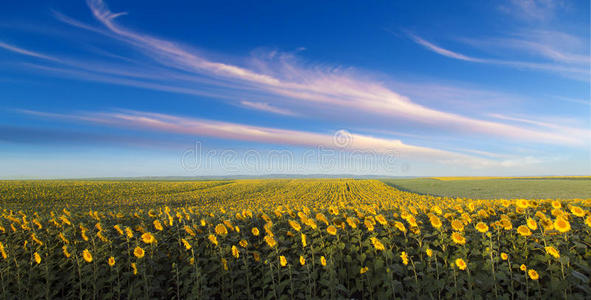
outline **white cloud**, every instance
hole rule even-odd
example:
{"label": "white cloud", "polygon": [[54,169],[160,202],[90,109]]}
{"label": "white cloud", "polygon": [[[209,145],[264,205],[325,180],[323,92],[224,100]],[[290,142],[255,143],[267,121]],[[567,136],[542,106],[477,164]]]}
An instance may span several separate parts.
{"label": "white cloud", "polygon": [[257,110],[259,110],[273,113],[278,114],[290,116],[296,116],[297,114],[289,110],[276,107],[264,102],[256,102],[246,101],[244,100],[239,103],[245,107]]}
{"label": "white cloud", "polygon": [[[347,69],[322,67],[313,65],[302,66],[290,55],[274,53],[264,58],[254,58],[252,64],[259,67],[251,68],[213,61],[202,56],[198,52],[169,41],[156,38],[124,28],[115,22],[122,13],[112,13],[101,0],[89,0],[89,5],[94,16],[105,26],[106,30],[84,24],[59,14],[60,20],[77,27],[107,35],[138,49],[150,58],[140,65],[114,65],[66,60],[63,67],[35,65],[36,68],[76,78],[174,92],[221,98],[238,104],[244,97],[262,99],[258,103],[252,102],[243,105],[278,113],[277,107],[269,105],[268,98],[281,103],[281,111],[299,114],[334,109],[357,115],[361,113],[371,116],[378,116],[406,121],[410,124],[423,124],[439,130],[446,130],[450,132],[476,134],[482,137],[499,137],[516,141],[578,146],[585,144],[580,139],[558,130],[550,131],[545,128],[537,128],[532,124],[521,126],[471,117],[435,109],[419,104],[387,87],[382,83]],[[454,58],[479,62],[479,60],[447,51],[440,47],[432,49]]]}

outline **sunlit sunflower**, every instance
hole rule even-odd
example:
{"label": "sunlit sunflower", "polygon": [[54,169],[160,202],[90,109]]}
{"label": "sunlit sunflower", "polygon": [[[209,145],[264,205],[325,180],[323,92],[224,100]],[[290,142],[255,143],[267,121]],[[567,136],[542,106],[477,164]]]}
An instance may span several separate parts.
{"label": "sunlit sunflower", "polygon": [[301,230],[301,226],[297,221],[293,220],[288,220],[289,224],[294,230],[299,232]]}
{"label": "sunlit sunflower", "polygon": [[144,243],[149,244],[156,242],[156,240],[154,236],[150,233],[148,232],[141,234],[141,238]]}
{"label": "sunlit sunflower", "polygon": [[137,246],[137,248],[136,246],[133,252],[135,257],[140,258],[140,259],[144,257],[145,253],[145,252],[141,247]]}
{"label": "sunlit sunflower", "polygon": [[306,247],[307,245],[306,235],[302,233],[301,236],[302,247]]}
{"label": "sunlit sunflower", "polygon": [[484,233],[488,231],[489,230],[489,226],[483,222],[478,222],[475,227],[479,232]]}
{"label": "sunlit sunflower", "polygon": [[362,267],[360,270],[360,274],[363,274],[367,272],[368,271],[368,267]]}
{"label": "sunlit sunflower", "polygon": [[132,271],[133,271],[133,275],[137,275],[138,271],[137,268],[136,263],[131,263]]}
{"label": "sunlit sunflower", "polygon": [[321,255],[320,260],[322,266],[326,266],[327,262],[325,257],[323,255],[322,257]]}
{"label": "sunlit sunflower", "polygon": [[442,224],[440,218],[435,215],[431,215],[429,218],[430,222],[433,227],[437,229],[441,228]]}
{"label": "sunlit sunflower", "polygon": [[33,257],[34,257],[34,261],[38,264],[42,263],[41,262],[41,256],[36,252],[34,252]]}
{"label": "sunlit sunflower", "polygon": [[218,244],[217,237],[215,235],[211,234],[208,237],[209,241],[215,245],[217,246]]}
{"label": "sunlit sunflower", "polygon": [[114,266],[115,264],[115,258],[112,256],[108,258],[107,262],[110,267]]}
{"label": "sunlit sunflower", "polygon": [[396,221],[394,224],[397,229],[404,233],[408,232],[407,231],[406,227],[405,226],[402,222]]}
{"label": "sunlit sunflower", "polygon": [[584,217],[585,215],[585,209],[584,211],[581,207],[575,206],[571,206],[570,209],[571,213],[576,216],[579,217]]}
{"label": "sunlit sunflower", "polygon": [[536,221],[531,218],[528,218],[526,222],[526,223],[528,227],[529,228],[533,231],[537,230],[538,227]]}
{"label": "sunlit sunflower", "polygon": [[327,227],[327,232],[332,235],[336,235],[337,234],[337,230],[335,226],[331,225]]}
{"label": "sunlit sunflower", "polygon": [[562,233],[564,233],[570,231],[571,227],[570,223],[564,218],[563,217],[560,217],[556,218],[553,225],[554,225],[554,229]]}
{"label": "sunlit sunflower", "polygon": [[552,246],[549,246],[545,247],[546,252],[550,255],[557,259],[561,258],[560,257],[560,254],[558,250]]}
{"label": "sunlit sunflower", "polygon": [[285,256],[281,255],[283,256],[280,256],[280,264],[283,268],[284,267],[287,265],[287,258],[286,260]]}
{"label": "sunlit sunflower", "polygon": [[374,237],[371,237],[370,240],[376,250],[380,251],[385,250],[385,248],[383,244],[382,244],[380,240]]}
{"label": "sunlit sunflower", "polygon": [[240,254],[238,249],[234,244],[231,248],[232,254],[233,257],[238,258],[239,258]]}
{"label": "sunlit sunflower", "polygon": [[224,236],[228,234],[228,232],[226,226],[223,225],[225,224],[217,224],[215,228],[215,232],[217,235]]}
{"label": "sunlit sunflower", "polygon": [[82,255],[84,260],[89,263],[93,261],[93,258],[89,250],[88,249],[84,249],[86,250],[83,250],[83,255]]}
{"label": "sunlit sunflower", "polygon": [[260,232],[258,228],[257,227],[253,227],[251,230],[251,233],[255,236],[259,236]]}
{"label": "sunlit sunflower", "polygon": [[433,253],[433,251],[431,249],[427,248],[426,251],[426,253],[428,257],[432,257]]}
{"label": "sunlit sunflower", "polygon": [[508,258],[508,254],[503,252],[500,254],[502,260],[507,260]]}
{"label": "sunlit sunflower", "polygon": [[388,225],[387,224],[387,221],[385,217],[382,215],[380,214],[375,217],[375,218],[377,222],[384,226]]}
{"label": "sunlit sunflower", "polygon": [[306,262],[305,258],[302,256],[300,256],[299,261],[302,266],[304,266]]}
{"label": "sunlit sunflower", "polygon": [[190,250],[191,249],[191,245],[187,240],[183,238],[182,240],[181,238],[181,241],[184,246],[186,250]]}
{"label": "sunlit sunflower", "polygon": [[527,271],[527,267],[523,264],[521,264],[520,269],[520,270],[524,272]]}
{"label": "sunlit sunflower", "polygon": [[456,231],[462,232],[464,230],[464,226],[463,222],[457,219],[453,219],[451,223],[452,229],[454,229]]}
{"label": "sunlit sunflower", "polygon": [[400,255],[401,258],[404,265],[408,265],[408,256],[406,252],[404,251],[402,251]]}
{"label": "sunlit sunflower", "polygon": [[163,229],[163,227],[160,221],[158,220],[154,220],[153,223],[155,229],[159,231],[162,231]]}
{"label": "sunlit sunflower", "polygon": [[461,270],[465,270],[467,268],[467,264],[466,263],[462,258],[459,258],[455,260],[455,263],[457,267]]}
{"label": "sunlit sunflower", "polygon": [[528,227],[524,225],[520,225],[517,229],[517,231],[521,236],[525,236],[525,237],[533,235],[532,234],[532,233]]}
{"label": "sunlit sunflower", "polygon": [[539,279],[539,275],[534,269],[530,269],[528,272],[528,274],[530,278],[530,279],[534,280],[538,280]]}
{"label": "sunlit sunflower", "polygon": [[239,243],[239,245],[244,248],[247,248],[248,244],[248,242],[247,241],[243,239],[244,240],[240,240]]}
{"label": "sunlit sunflower", "polygon": [[276,246],[277,244],[276,240],[272,237],[268,235],[267,234],[264,238],[265,242],[269,245],[268,246],[272,248]]}
{"label": "sunlit sunflower", "polygon": [[452,239],[454,243],[458,244],[463,245],[467,242],[466,241],[465,237],[461,234],[457,232],[453,232],[451,236]]}

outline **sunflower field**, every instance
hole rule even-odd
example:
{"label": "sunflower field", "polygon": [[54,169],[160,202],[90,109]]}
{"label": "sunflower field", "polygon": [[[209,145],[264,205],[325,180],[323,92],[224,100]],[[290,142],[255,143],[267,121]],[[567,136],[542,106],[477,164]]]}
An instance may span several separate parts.
{"label": "sunflower field", "polygon": [[591,199],[484,200],[427,196],[401,191],[375,180],[329,179],[280,179],[176,182],[134,181],[0,181],[0,298],[5,299],[111,299],[146,298],[189,299],[311,299],[480,298],[513,299],[520,298],[591,299]]}

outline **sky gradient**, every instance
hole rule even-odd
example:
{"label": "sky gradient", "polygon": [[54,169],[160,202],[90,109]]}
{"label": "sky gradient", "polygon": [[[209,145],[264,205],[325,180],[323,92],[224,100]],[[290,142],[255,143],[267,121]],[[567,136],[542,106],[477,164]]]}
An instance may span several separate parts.
{"label": "sky gradient", "polygon": [[589,1],[464,1],[451,5],[437,1],[365,4],[361,2],[319,3],[315,2],[199,1],[32,1],[3,2],[0,19],[0,178],[55,178],[137,176],[198,176],[252,174],[337,174],[409,176],[497,175],[502,176],[551,175],[591,175],[590,16]]}

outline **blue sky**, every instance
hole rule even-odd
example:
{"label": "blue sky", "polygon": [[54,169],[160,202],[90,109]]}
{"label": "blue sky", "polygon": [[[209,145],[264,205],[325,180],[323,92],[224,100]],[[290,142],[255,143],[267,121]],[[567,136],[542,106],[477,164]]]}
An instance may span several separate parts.
{"label": "blue sky", "polygon": [[488,175],[591,175],[590,42],[589,1],[458,1],[451,4],[438,1],[329,2],[279,1],[270,4],[257,1],[24,1],[3,2],[0,19],[0,178],[61,178],[115,176],[172,176],[287,173],[373,174],[397,176]]}

